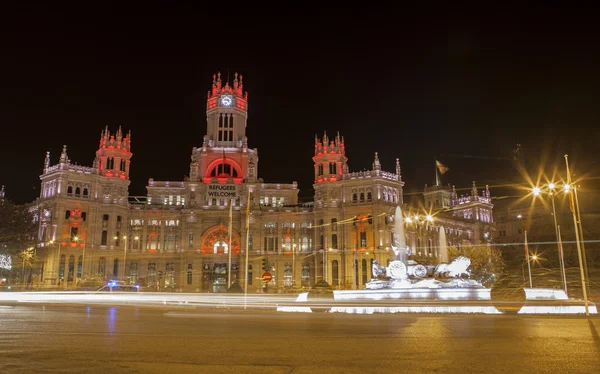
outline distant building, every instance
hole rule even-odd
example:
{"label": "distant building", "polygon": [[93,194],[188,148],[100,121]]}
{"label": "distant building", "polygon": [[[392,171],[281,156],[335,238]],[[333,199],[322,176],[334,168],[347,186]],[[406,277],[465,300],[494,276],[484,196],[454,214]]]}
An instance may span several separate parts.
{"label": "distant building", "polygon": [[[248,95],[243,90],[242,76],[235,75],[232,84],[223,83],[219,74],[215,75],[207,99],[207,129],[201,145],[192,149],[189,177],[181,181],[157,181],[149,178],[146,196],[129,196],[128,191],[132,150],[130,133],[102,131],[95,161],[90,168],[71,163],[65,145],[57,164],[52,165],[47,153],[41,178],[41,193],[37,202],[39,223],[40,253],[44,259],[42,279],[48,286],[80,278],[119,279],[146,287],[194,292],[224,292],[229,279],[244,281],[247,266],[249,292],[261,292],[265,285],[260,277],[267,271],[272,275],[268,290],[310,286],[323,277],[336,288],[362,288],[371,278],[372,261],[377,260],[384,264],[393,259],[392,246],[395,208],[400,204],[407,218],[405,223],[407,240],[413,255],[429,257],[435,264],[438,254],[440,225],[444,227],[450,245],[490,241],[493,223],[489,189],[479,192],[474,184],[470,196],[458,196],[455,190],[437,186],[424,189],[426,209],[403,206],[403,182],[398,158],[393,172],[384,171],[376,152],[371,170],[350,172],[344,139],[340,136],[315,138],[313,162],[314,170],[314,203],[298,203],[298,183],[268,183],[259,178],[258,150],[250,148],[246,132],[248,112]],[[431,213],[433,221],[424,219]],[[232,267],[228,269],[230,255]]]}

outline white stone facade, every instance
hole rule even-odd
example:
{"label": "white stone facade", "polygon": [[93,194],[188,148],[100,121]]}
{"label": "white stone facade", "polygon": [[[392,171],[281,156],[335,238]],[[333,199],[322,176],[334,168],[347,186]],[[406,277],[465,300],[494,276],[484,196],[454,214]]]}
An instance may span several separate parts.
{"label": "white stone facade", "polygon": [[[113,136],[108,129],[102,132],[100,144],[93,167],[78,166],[69,160],[65,146],[57,164],[52,166],[47,153],[41,181],[41,194],[37,202],[39,222],[40,253],[44,259],[42,279],[47,286],[64,286],[65,273],[69,275],[67,286],[79,278],[78,285],[85,285],[84,279],[122,279],[149,289],[191,292],[224,292],[228,282],[238,279],[244,285],[246,249],[248,253],[249,293],[264,292],[266,288],[260,277],[267,270],[274,277],[267,287],[269,292],[310,286],[323,277],[335,288],[361,288],[371,279],[371,261],[378,260],[383,264],[392,258],[391,245],[395,207],[403,204],[403,186],[398,159],[393,172],[383,171],[377,153],[371,170],[349,172],[343,137],[315,139],[314,168],[315,202],[299,204],[297,183],[265,183],[258,175],[258,150],[249,148],[245,130],[248,112],[248,96],[243,90],[242,76],[236,74],[232,84],[221,82],[220,75],[215,75],[207,100],[207,131],[200,146],[192,150],[189,176],[182,181],[148,181],[146,196],[128,196],[131,149],[131,134],[124,136],[120,128]],[[481,213],[469,204],[472,216],[465,215],[466,205],[457,210],[439,206],[431,210],[443,223],[451,240],[477,242],[491,225],[491,204],[488,200]],[[408,243],[415,252],[435,258],[437,254],[428,243],[437,240],[439,225],[432,223],[421,227],[407,224]],[[489,214],[490,220],[484,229],[480,218]],[[231,275],[226,273],[231,254]]]}

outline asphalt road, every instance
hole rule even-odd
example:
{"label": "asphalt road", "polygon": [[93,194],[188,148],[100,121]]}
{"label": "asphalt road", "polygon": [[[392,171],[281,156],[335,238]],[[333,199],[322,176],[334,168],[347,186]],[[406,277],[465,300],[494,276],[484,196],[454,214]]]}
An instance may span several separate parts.
{"label": "asphalt road", "polygon": [[0,306],[0,373],[62,372],[80,373],[370,373],[593,373],[600,369],[600,319],[596,317],[547,317],[492,315],[461,316],[407,315],[363,315],[225,311],[175,308],[43,305],[33,304],[21,306]]}

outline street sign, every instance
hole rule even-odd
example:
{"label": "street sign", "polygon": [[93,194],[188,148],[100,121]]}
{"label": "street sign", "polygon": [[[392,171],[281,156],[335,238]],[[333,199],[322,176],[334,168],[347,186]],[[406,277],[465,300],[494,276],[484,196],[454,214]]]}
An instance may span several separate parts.
{"label": "street sign", "polygon": [[272,276],[269,272],[265,272],[262,274],[262,278],[263,282],[267,283],[271,281],[272,280]]}

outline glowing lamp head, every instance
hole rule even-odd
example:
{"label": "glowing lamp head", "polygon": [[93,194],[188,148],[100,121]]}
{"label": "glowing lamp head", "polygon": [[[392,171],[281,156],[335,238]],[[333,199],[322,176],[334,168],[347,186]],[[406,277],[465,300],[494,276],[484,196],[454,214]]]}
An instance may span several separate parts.
{"label": "glowing lamp head", "polygon": [[428,215],[427,214],[426,219],[428,222],[433,222],[433,220],[434,220],[432,215]]}
{"label": "glowing lamp head", "polygon": [[410,217],[406,217],[405,220],[406,223],[412,223],[412,219]]}
{"label": "glowing lamp head", "polygon": [[555,185],[554,183],[550,183],[549,185],[548,183],[548,187],[550,190],[554,190],[555,189]]}
{"label": "glowing lamp head", "polygon": [[77,237],[76,235],[73,239],[74,241],[78,241],[79,239],[78,235]]}
{"label": "glowing lamp head", "polygon": [[533,259],[534,261],[538,259],[538,256],[536,255],[532,255],[531,259],[532,257],[532,261]]}
{"label": "glowing lamp head", "polygon": [[520,214],[518,214],[517,217],[517,219],[522,219],[522,215]]}
{"label": "glowing lamp head", "polygon": [[566,184],[563,186],[564,192],[568,193],[570,191],[571,187],[569,184]]}
{"label": "glowing lamp head", "polygon": [[536,186],[532,190],[533,195],[535,196],[539,196],[541,194],[541,190],[540,188]]}

